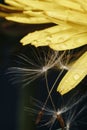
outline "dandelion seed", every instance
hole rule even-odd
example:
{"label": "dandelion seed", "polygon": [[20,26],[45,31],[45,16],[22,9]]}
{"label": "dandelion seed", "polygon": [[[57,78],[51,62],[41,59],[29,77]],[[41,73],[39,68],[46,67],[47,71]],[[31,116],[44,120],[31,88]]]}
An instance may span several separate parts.
{"label": "dandelion seed", "polygon": [[[39,115],[35,122],[37,124],[39,123],[42,122],[42,124],[40,125],[41,128],[42,126],[49,126],[50,128],[52,127],[56,120],[56,117],[57,117],[56,112],[48,107],[48,106],[45,106],[44,110],[42,112],[40,110]],[[33,99],[34,100],[34,102],[37,102],[34,104],[35,105],[35,107],[40,108],[42,109],[43,108],[43,103],[41,103],[40,101],[38,101],[39,100]],[[37,114],[38,113],[38,111],[36,112],[36,108],[35,108],[35,110],[28,107],[25,107],[25,111],[27,109],[29,112],[32,112],[32,113]],[[44,116],[46,116],[48,120],[43,120]],[[37,104],[38,103],[38,104]],[[39,121],[39,122],[38,122]]]}
{"label": "dandelion seed", "polygon": [[[42,124],[41,123],[40,127],[49,127],[49,130],[52,130],[50,129],[54,128],[55,125],[59,123],[61,128],[57,129],[58,130],[70,130],[70,127],[71,129],[74,124],[75,126],[75,122],[78,123],[78,119],[77,119],[81,114],[83,111],[87,109],[87,107],[85,103],[83,107],[83,104],[81,108],[81,104],[79,110],[78,109],[79,105],[84,99],[84,97],[85,99],[87,95],[83,96],[79,96],[78,98],[78,93],[77,93],[75,94],[64,104],[64,103],[63,101],[63,105],[58,107],[59,108],[55,109],[54,109],[53,105],[51,106],[50,107],[46,105],[48,104],[46,104],[44,108],[43,110],[43,108],[44,104],[41,102],[33,98],[35,107],[35,110],[31,111],[32,112],[35,114],[39,113],[38,112],[38,110],[36,113],[37,108],[42,109],[42,113],[40,110],[39,115],[36,121],[37,123],[37,124],[41,122]],[[29,111],[30,113],[30,108],[27,107],[27,108]],[[53,100],[52,103],[53,104]],[[54,107],[56,108],[56,106]],[[45,117],[45,121],[44,119]]]}
{"label": "dandelion seed", "polygon": [[52,50],[49,48],[36,48],[38,49],[31,47],[31,51],[29,52],[29,56],[22,54],[21,54],[17,56],[18,60],[17,62],[18,66],[16,66],[8,68],[8,70],[7,74],[9,75],[10,79],[11,82],[15,84],[22,83],[24,87],[28,85],[32,82],[40,77],[46,75],[44,74],[49,72],[47,71],[53,68],[56,68],[60,70],[62,69],[66,70],[68,69],[67,65],[68,63],[66,57],[66,51],[65,51],[61,53],[60,53],[57,51]]}
{"label": "dandelion seed", "polygon": [[38,114],[38,116],[36,120],[35,124],[38,124],[41,120],[42,117],[44,113],[43,109],[42,112],[41,110]]}

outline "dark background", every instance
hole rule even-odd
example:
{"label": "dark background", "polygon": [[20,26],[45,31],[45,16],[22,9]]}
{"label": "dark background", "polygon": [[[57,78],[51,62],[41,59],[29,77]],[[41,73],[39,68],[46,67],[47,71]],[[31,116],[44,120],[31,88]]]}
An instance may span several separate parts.
{"label": "dark background", "polygon": [[[20,53],[22,52],[26,54],[27,53],[25,52],[30,50],[30,48],[28,45],[24,47],[19,43],[19,41],[24,35],[37,29],[39,30],[40,29],[51,26],[54,24],[36,25],[29,25],[14,23],[16,22],[6,21],[5,19],[1,18],[0,21],[0,130],[37,130],[44,129],[42,130],[50,129],[47,127],[39,127],[35,126],[33,117],[28,114],[28,112],[24,112],[24,106],[28,104],[29,101],[31,96],[38,97],[42,101],[46,100],[45,99],[47,94],[44,87],[44,81],[39,83],[40,82],[36,81],[32,84],[32,88],[28,87],[27,87],[23,89],[19,86],[21,86],[21,83],[15,86],[10,83],[6,74],[8,67],[11,67],[13,64],[13,60],[15,55]],[[79,90],[81,95],[87,92],[87,78],[85,78],[77,87],[77,88],[68,94],[67,93],[64,97],[65,100],[69,99],[72,94],[78,90]],[[87,125],[83,124],[86,122],[87,124],[87,118],[85,118],[81,124],[76,126],[73,125],[70,130],[85,130],[87,129]],[[58,105],[57,100],[58,102],[60,98],[61,100],[61,96],[57,93],[56,92],[56,85],[53,92],[53,99],[56,106]],[[49,72],[49,76],[48,80],[52,82],[55,77],[58,73],[54,73],[57,71],[53,70]],[[87,114],[86,109],[83,113],[83,114],[79,115],[78,119],[84,116],[84,112],[86,116]],[[83,105],[86,104],[87,100],[87,98],[85,98],[83,102],[82,101]],[[37,89],[36,87],[38,84],[38,92],[37,94]],[[56,130],[56,127],[52,128]],[[78,109],[80,109],[80,104]],[[0,2],[4,2],[2,1],[4,0],[0,1]],[[85,46],[86,47],[87,49],[87,46]]]}

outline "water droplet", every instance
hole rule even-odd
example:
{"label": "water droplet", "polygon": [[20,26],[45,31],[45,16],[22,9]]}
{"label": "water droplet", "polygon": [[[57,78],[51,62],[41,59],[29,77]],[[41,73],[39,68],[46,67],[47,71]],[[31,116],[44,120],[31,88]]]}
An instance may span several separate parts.
{"label": "water droplet", "polygon": [[75,74],[74,77],[75,80],[78,80],[80,76],[77,74]]}

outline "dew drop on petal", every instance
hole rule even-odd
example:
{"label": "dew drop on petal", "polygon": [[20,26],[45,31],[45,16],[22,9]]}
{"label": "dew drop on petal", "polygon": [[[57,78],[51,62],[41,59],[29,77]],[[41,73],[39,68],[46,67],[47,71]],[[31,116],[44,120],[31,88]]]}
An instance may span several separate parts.
{"label": "dew drop on petal", "polygon": [[77,74],[75,74],[74,77],[75,80],[78,80],[80,76]]}

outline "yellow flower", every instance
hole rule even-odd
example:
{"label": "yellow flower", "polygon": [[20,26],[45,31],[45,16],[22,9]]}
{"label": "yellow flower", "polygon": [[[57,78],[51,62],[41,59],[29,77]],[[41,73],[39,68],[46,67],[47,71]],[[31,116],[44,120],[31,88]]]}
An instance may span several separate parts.
{"label": "yellow flower", "polygon": [[[5,3],[8,5],[0,5],[0,15],[1,17],[5,17],[8,21],[9,20],[21,23],[34,24],[53,23],[57,24],[56,25],[52,27],[38,31],[37,30],[34,32],[28,34],[23,38],[22,38],[20,42],[24,45],[29,44],[31,44],[37,47],[40,46],[46,46],[46,45],[55,50],[60,51],[68,50],[76,48],[80,48],[79,47],[87,44],[87,0],[60,0],[62,1],[56,0],[11,0],[5,0]],[[75,87],[76,87],[77,84],[81,82],[81,81],[87,74],[87,50],[72,66],[70,70],[69,70],[61,81],[59,85],[57,90],[62,94],[64,94],[66,93]],[[76,67],[77,69],[77,70],[75,69]]]}

